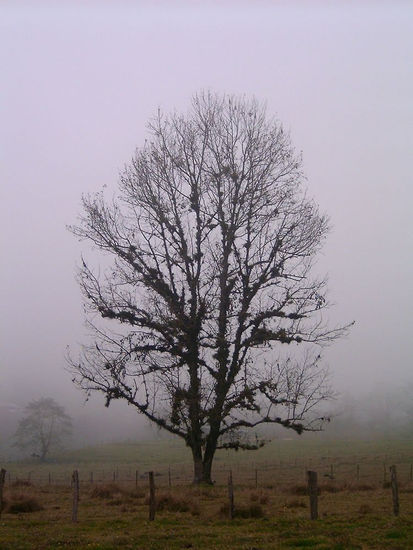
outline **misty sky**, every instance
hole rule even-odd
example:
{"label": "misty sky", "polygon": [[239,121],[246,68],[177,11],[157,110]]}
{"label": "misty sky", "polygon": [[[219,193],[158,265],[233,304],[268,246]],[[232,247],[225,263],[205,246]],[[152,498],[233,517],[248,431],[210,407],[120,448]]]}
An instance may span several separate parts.
{"label": "misty sky", "polygon": [[326,352],[337,390],[364,390],[379,384],[413,382],[412,362],[413,260],[412,184],[413,108],[413,2],[209,1],[18,2],[3,0],[0,6],[0,117],[1,241],[0,402],[20,402],[54,394],[61,403],[83,403],[83,396],[74,389],[64,368],[65,348],[85,339],[81,299],[74,272],[82,252],[88,257],[89,244],[77,242],[65,226],[76,222],[82,193],[98,191],[105,185],[115,190],[119,172],[145,138],[147,120],[160,108],[166,111],[187,109],[192,94],[201,89],[255,96],[268,104],[268,112],[277,116],[288,130],[298,151],[302,149],[309,193],[330,216],[333,228],[318,265],[329,276],[330,298],[336,304],[330,313],[331,324],[357,321],[349,337]]}

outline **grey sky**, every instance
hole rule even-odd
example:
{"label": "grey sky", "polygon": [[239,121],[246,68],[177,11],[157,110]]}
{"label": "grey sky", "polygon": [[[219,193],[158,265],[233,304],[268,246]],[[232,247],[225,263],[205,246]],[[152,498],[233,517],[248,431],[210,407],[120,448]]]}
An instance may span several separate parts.
{"label": "grey sky", "polygon": [[276,115],[291,132],[293,142],[303,153],[309,192],[330,216],[334,228],[320,259],[320,268],[329,274],[331,299],[337,304],[330,314],[332,323],[357,320],[351,335],[326,353],[338,389],[365,388],[380,382],[412,380],[411,312],[413,308],[412,148],[413,144],[413,4],[409,2],[114,2],[2,2],[0,8],[0,46],[1,78],[0,98],[1,256],[1,327],[0,400],[12,401],[54,394],[81,402],[64,370],[65,345],[81,341],[85,334],[80,294],[73,276],[81,251],[88,255],[88,246],[77,242],[64,226],[76,221],[82,193],[99,190],[104,184],[115,190],[119,171],[146,137],[145,123],[159,108],[185,110],[193,93],[204,87],[220,92],[253,94],[267,103],[269,112]]}

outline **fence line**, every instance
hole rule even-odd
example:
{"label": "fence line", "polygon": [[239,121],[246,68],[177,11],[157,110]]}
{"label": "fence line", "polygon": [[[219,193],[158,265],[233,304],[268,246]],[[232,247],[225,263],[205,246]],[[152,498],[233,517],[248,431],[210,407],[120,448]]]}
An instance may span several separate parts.
{"label": "fence line", "polygon": [[[226,485],[230,470],[236,475],[238,484],[253,488],[266,487],[270,488],[278,484],[306,483],[306,474],[308,470],[317,471],[319,476],[319,483],[335,483],[390,484],[390,464],[361,462],[356,463],[335,461],[316,464],[311,460],[311,468],[298,461],[288,463],[283,461],[272,464],[268,462],[262,465],[254,464],[253,465],[221,463],[216,463],[212,477],[217,485]],[[149,471],[153,471],[158,487],[169,487],[190,484],[194,478],[190,464],[162,465],[157,468],[144,467],[138,463],[132,466],[125,467],[117,466],[91,469],[91,466],[78,464],[75,468],[79,470],[79,484],[84,485],[91,485],[105,483],[134,484],[137,489],[140,485],[145,486]],[[71,485],[72,470],[67,465],[67,471],[63,471],[64,465],[51,466],[49,471],[43,468],[43,472],[36,472],[35,467],[30,470],[9,463],[4,484],[10,485],[16,482],[24,482],[40,485]],[[409,462],[396,463],[399,481],[403,483],[412,481],[413,473],[413,463]]]}
{"label": "fence line", "polygon": [[[307,488],[306,492],[309,498],[310,510],[310,520],[316,520],[319,518],[318,509],[318,497],[321,486],[318,485],[318,473],[309,469],[306,473],[307,483]],[[78,523],[78,508],[80,497],[80,484],[79,473],[76,469],[72,472],[71,481],[73,491],[72,510],[72,523]],[[398,516],[400,512],[399,489],[396,465],[391,465],[389,469],[391,477],[391,489],[393,504],[393,515]],[[154,475],[154,471],[149,471],[147,476],[149,483],[149,521],[154,521],[156,516],[157,504]],[[236,507],[234,503],[234,488],[232,470],[229,470],[227,483],[228,487],[228,519],[234,519],[236,512]],[[1,515],[3,500],[3,488],[5,484],[5,479],[6,471],[3,467],[0,472],[0,517]],[[171,470],[169,466],[168,471],[168,485],[171,489]],[[93,484],[93,477],[90,478]]]}

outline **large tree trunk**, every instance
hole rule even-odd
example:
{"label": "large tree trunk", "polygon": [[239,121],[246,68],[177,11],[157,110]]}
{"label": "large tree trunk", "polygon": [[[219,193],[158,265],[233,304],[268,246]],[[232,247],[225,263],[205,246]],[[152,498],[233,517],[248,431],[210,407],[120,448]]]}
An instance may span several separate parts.
{"label": "large tree trunk", "polygon": [[203,483],[206,484],[212,484],[211,471],[212,473],[212,460],[203,460],[197,457],[198,458],[194,458],[194,477],[193,484],[199,484]]}
{"label": "large tree trunk", "polygon": [[194,456],[193,460],[194,462],[194,477],[193,482],[194,484],[198,484],[202,482],[203,478],[203,466],[202,457]]}
{"label": "large tree trunk", "polygon": [[210,459],[205,459],[204,457],[203,468],[203,483],[209,484],[213,484],[213,481],[211,476],[212,472],[212,458]]}
{"label": "large tree trunk", "polygon": [[200,484],[202,483],[207,484],[212,484],[213,482],[211,476],[213,459],[215,454],[216,448],[216,442],[212,446],[211,443],[207,444],[203,457],[201,449],[192,449],[193,458],[194,466],[194,477],[193,484]]}

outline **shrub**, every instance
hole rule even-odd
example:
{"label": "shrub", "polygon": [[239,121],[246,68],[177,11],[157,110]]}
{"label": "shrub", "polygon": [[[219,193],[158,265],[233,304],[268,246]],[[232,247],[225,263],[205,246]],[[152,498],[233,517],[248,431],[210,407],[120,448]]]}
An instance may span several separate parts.
{"label": "shrub", "polygon": [[194,491],[194,495],[197,499],[198,498],[200,494],[201,494],[203,499],[208,500],[213,500],[219,497],[219,495],[216,491],[214,486],[204,486],[206,487],[202,487],[201,493],[200,493],[199,489],[196,490],[196,494]]}
{"label": "shrub", "polygon": [[298,484],[296,485],[290,486],[286,488],[285,492],[295,495],[299,496],[303,496],[308,495],[308,489],[307,485],[303,484]]}
{"label": "shrub", "polygon": [[250,498],[251,502],[258,502],[263,505],[268,504],[269,502],[269,498],[268,494],[263,493],[251,492],[250,494]]}
{"label": "shrub", "polygon": [[[190,512],[194,515],[199,515],[199,506],[190,499],[186,498],[181,498],[173,496],[170,494],[162,494],[162,493],[156,496],[156,510],[159,511],[182,512],[180,513]],[[149,498],[146,497],[145,504],[149,504]]]}
{"label": "shrub", "polygon": [[322,484],[319,488],[319,492],[321,493],[322,492],[335,493],[339,492],[343,490],[343,487],[330,483],[324,483],[326,484]]}
{"label": "shrub", "polygon": [[362,504],[359,509],[359,513],[364,515],[372,512],[373,511],[370,505],[366,504]]}
{"label": "shrub", "polygon": [[347,488],[350,491],[356,491],[354,492],[361,491],[373,491],[375,490],[375,486],[370,484],[363,483],[361,484],[356,484],[348,485]]}
{"label": "shrub", "polygon": [[294,500],[287,501],[285,505],[285,507],[290,509],[297,508],[306,508],[307,506],[304,501],[297,499],[292,499]]}
{"label": "shrub", "polygon": [[137,499],[144,498],[147,492],[142,489],[134,489],[136,490],[129,491],[127,494],[129,498],[133,499]]}
{"label": "shrub", "polygon": [[23,487],[31,487],[32,485],[32,483],[30,481],[26,480],[17,479],[10,485],[14,488]]}
{"label": "shrub", "polygon": [[[298,496],[308,496],[308,486],[305,484],[298,484],[296,485],[290,486],[285,489],[285,492]],[[336,493],[344,490],[344,486],[338,485],[331,483],[326,483],[318,485],[318,496],[323,492],[332,493]]]}
{"label": "shrub", "polygon": [[[248,505],[236,505],[234,512],[234,517],[237,518],[247,519],[252,518],[261,518],[265,516],[264,511],[261,505],[255,503]],[[229,507],[227,503],[221,506],[219,513],[222,516],[229,517]]]}
{"label": "shrub", "polygon": [[95,486],[91,492],[91,498],[111,499],[115,496],[119,496],[122,492],[121,488],[115,484],[106,484],[101,486]]}
{"label": "shrub", "polygon": [[123,504],[122,498],[111,498],[106,504],[110,506],[119,506]]}
{"label": "shrub", "polygon": [[240,506],[236,507],[235,512],[235,517],[246,518],[260,518],[264,517],[264,511],[261,505],[257,504],[251,504],[246,506]]}
{"label": "shrub", "polygon": [[30,498],[25,497],[21,497],[15,502],[10,503],[6,511],[13,514],[22,513],[29,513],[39,511],[44,509],[36,499],[32,497]]}

